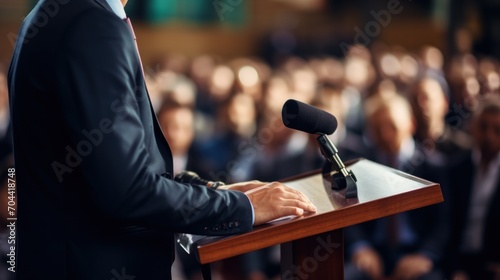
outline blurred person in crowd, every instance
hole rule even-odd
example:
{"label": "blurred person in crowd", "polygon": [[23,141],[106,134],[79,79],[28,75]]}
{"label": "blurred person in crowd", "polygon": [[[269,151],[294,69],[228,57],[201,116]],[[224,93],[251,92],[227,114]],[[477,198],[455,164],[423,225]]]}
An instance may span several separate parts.
{"label": "blurred person in crowd", "polygon": [[451,60],[449,63],[447,74],[447,78],[450,83],[469,77],[476,77],[478,72],[479,63],[476,57],[470,53],[465,54],[456,56],[451,58]]}
{"label": "blurred person in crowd", "polygon": [[265,118],[270,118],[276,116],[280,116],[282,109],[284,103],[291,97],[290,93],[291,89],[291,79],[289,75],[282,71],[276,73],[269,78],[263,85],[263,97],[259,105],[260,113],[261,113],[260,117]]}
{"label": "blurred person in crowd", "polygon": [[318,83],[323,84],[338,85],[342,85],[344,77],[344,66],[343,62],[335,58],[331,57],[327,57],[322,59],[317,59],[316,63],[312,63],[312,68],[315,71],[318,78]]}
{"label": "blurred person in crowd", "polygon": [[256,143],[252,137],[256,131],[257,112],[255,103],[253,99],[250,95],[240,92],[233,92],[224,103],[218,115],[217,127],[213,138],[199,145],[200,152],[203,154],[208,164],[206,172],[211,175],[207,179],[231,182],[237,178],[241,178],[249,176],[247,167],[251,164],[252,159],[246,156],[245,151],[247,146],[251,147],[256,146],[260,149],[262,144]]}
{"label": "blurred person in crowd", "polygon": [[498,225],[500,217],[500,96],[489,96],[481,101],[480,105],[474,113],[471,127],[474,143],[473,149],[454,164],[449,175],[453,188],[453,232],[449,256],[455,280],[492,279],[500,279],[500,231]]}
{"label": "blurred person in crowd", "polygon": [[349,101],[348,113],[345,120],[346,127],[355,133],[362,134],[363,127],[362,106],[363,100],[368,96],[369,90],[376,77],[376,72],[371,60],[372,58],[371,54],[365,46],[359,45],[355,45],[350,48],[345,58],[344,83],[343,94]]}
{"label": "blurred person in crowd", "polygon": [[481,95],[494,94],[500,94],[500,76],[498,72],[499,68],[498,63],[495,59],[486,57],[479,60],[478,74],[478,78],[481,85]]}
{"label": "blurred person in crowd", "polygon": [[445,76],[444,75],[443,69],[444,61],[444,57],[442,52],[437,47],[428,45],[421,48],[420,55],[423,65],[427,73],[428,72],[433,72],[437,75]]}
{"label": "blurred person in crowd", "polygon": [[316,96],[317,90],[317,77],[315,73],[308,66],[304,66],[297,69],[294,69],[291,73],[292,85],[291,98],[298,100],[305,103],[311,103]]}
{"label": "blurred person in crowd", "polygon": [[431,152],[435,150],[442,153],[448,157],[456,155],[470,148],[471,144],[470,137],[462,131],[451,127],[444,121],[449,108],[448,99],[440,83],[433,76],[423,77],[416,85],[410,97],[410,101],[416,118],[416,127],[415,138]]}
{"label": "blurred person in crowd", "polygon": [[234,90],[236,81],[236,76],[233,70],[227,64],[217,64],[210,73],[208,78],[206,91],[201,91],[198,97],[196,109],[200,111],[209,117],[215,119],[217,116],[218,112]]}
{"label": "blurred person in crowd", "polygon": [[212,56],[205,54],[194,57],[191,62],[188,75],[196,84],[198,89],[202,91],[207,91],[209,79],[212,72],[216,65],[216,59]]}
{"label": "blurred person in crowd", "polygon": [[483,86],[481,87],[482,89],[482,95],[486,95],[491,94],[496,95],[500,95],[500,75],[498,71],[488,71],[488,72],[484,74],[485,75],[481,77],[482,79]]}
{"label": "blurred person in crowd", "polygon": [[305,103],[309,103],[315,98],[317,91],[317,86],[318,78],[316,74],[313,70],[304,59],[297,57],[290,57],[281,65],[280,69],[284,70],[288,74],[290,78],[290,98],[296,99]]}
{"label": "blurred person in crowd", "polygon": [[174,174],[178,174],[180,171],[187,170],[197,171],[193,166],[199,158],[191,156],[191,147],[194,140],[195,133],[194,126],[194,112],[190,107],[170,101],[165,101],[162,105],[157,115],[158,120],[164,136],[168,143],[172,152]]}
{"label": "blurred person in crowd", "polygon": [[415,56],[409,53],[403,53],[400,58],[401,69],[399,79],[403,85],[403,90],[407,91],[412,84],[416,82],[422,71],[421,67]]}
{"label": "blurred person in crowd", "polygon": [[[467,77],[456,79],[451,86],[451,94],[453,102],[450,107],[450,113],[447,117],[448,121],[452,121],[451,126],[461,129],[469,133],[469,128],[468,122],[473,111],[475,106],[477,106],[481,91],[481,85],[477,77],[473,76],[467,76]],[[453,117],[453,116],[458,114],[459,118]]]}
{"label": "blurred person in crowd", "polygon": [[264,74],[266,74],[261,72],[265,70],[261,67],[259,67],[257,62],[252,59],[244,58],[240,58],[234,60],[230,63],[236,75],[236,79],[235,86],[234,90],[243,92],[251,96],[254,100],[254,102],[259,103],[262,97],[262,86]]}
{"label": "blurred person in crowd", "polygon": [[370,94],[370,98],[372,96],[378,96],[382,97],[391,96],[395,94],[397,94],[397,88],[395,82],[391,79],[383,79],[375,83]]}
{"label": "blurred person in crowd", "polygon": [[[9,91],[18,197],[16,229],[16,276],[17,280],[32,279],[89,279],[109,279],[118,274],[126,278],[149,279],[171,279],[171,265],[174,259],[174,232],[181,232],[208,235],[225,235],[249,232],[252,227],[283,216],[301,215],[306,211],[316,210],[304,195],[277,182],[269,184],[254,181],[224,186],[219,191],[207,186],[179,183],[173,180],[172,153],[162,133],[149,101],[141,63],[130,23],[124,9],[127,0],[91,0],[67,1],[42,27],[38,21],[54,8],[54,1],[41,0],[24,20],[19,32],[9,72]],[[186,217],[186,210],[196,209]]]}
{"label": "blurred person in crowd", "polygon": [[388,50],[380,55],[375,62],[375,66],[377,69],[381,78],[384,79],[390,79],[394,81],[398,80],[401,70],[401,64],[398,58],[394,52]]}
{"label": "blurred person in crowd", "polygon": [[[460,56],[453,57],[450,62],[447,74],[447,79],[449,83],[450,91],[450,110],[462,110],[467,113],[471,111],[476,102],[477,97],[481,92],[480,84],[477,78],[478,74],[478,61],[472,54],[468,53]],[[464,128],[466,124],[461,124],[459,128]]]}
{"label": "blurred person in crowd", "polygon": [[196,134],[196,141],[203,141],[213,137],[216,125],[216,121],[214,117],[209,116],[201,111],[195,110],[198,98],[199,98],[199,93],[194,82],[190,78],[177,73],[167,86],[162,89],[161,96],[163,99],[163,103],[170,104],[176,104],[185,107],[193,108],[194,115],[195,119],[194,122]]}
{"label": "blurred person in crowd", "polygon": [[[204,174],[203,171],[199,166],[203,166],[203,157],[195,151],[193,144],[195,136],[195,116],[192,107],[177,103],[173,100],[166,99],[158,112],[157,116],[160,126],[172,152],[173,162],[173,173],[177,174],[182,171],[186,170],[195,172],[203,178],[207,178],[208,174]],[[192,255],[187,254],[178,244],[176,247],[176,255],[182,269],[182,273],[186,279],[201,279],[201,274],[199,265]]]}
{"label": "blurred person in crowd", "polygon": [[374,65],[377,70],[379,75],[378,79],[386,80],[389,79],[393,81],[396,86],[398,91],[402,92],[406,92],[408,89],[416,80],[421,73],[421,66],[414,56],[401,47],[396,47],[392,48],[386,48],[381,50],[374,56],[375,58]]}
{"label": "blurred person in crowd", "polygon": [[422,76],[426,77],[430,77],[436,80],[441,86],[444,92],[449,99],[450,97],[450,91],[448,83],[445,77],[444,68],[444,56],[442,52],[437,47],[428,45],[421,48],[420,54],[420,58],[423,66],[423,71]]}
{"label": "blurred person in crowd", "polygon": [[[441,268],[441,263],[448,235],[448,204],[440,204],[395,215],[347,228],[345,232],[346,247],[350,261],[346,268],[346,279],[379,279],[387,276],[393,279],[443,279]],[[388,97],[374,96],[367,100],[365,106],[365,113],[369,135],[373,142],[373,152],[367,158],[409,173],[441,184],[444,193],[446,193],[445,175],[438,162],[434,163],[425,152],[412,138],[415,127],[411,107],[407,100],[396,94]]]}
{"label": "blurred person in crowd", "polygon": [[168,100],[169,103],[174,103],[182,106],[194,108],[196,104],[197,93],[195,84],[192,81],[192,80],[183,75],[176,75],[169,88],[165,90],[162,94],[163,99]]}

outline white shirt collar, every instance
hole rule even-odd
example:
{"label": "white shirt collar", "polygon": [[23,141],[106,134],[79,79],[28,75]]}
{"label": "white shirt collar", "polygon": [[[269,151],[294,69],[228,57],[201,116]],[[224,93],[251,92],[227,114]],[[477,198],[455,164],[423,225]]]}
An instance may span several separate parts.
{"label": "white shirt collar", "polygon": [[123,5],[120,0],[106,0],[109,5],[115,14],[122,19],[124,19],[127,17],[124,9]]}

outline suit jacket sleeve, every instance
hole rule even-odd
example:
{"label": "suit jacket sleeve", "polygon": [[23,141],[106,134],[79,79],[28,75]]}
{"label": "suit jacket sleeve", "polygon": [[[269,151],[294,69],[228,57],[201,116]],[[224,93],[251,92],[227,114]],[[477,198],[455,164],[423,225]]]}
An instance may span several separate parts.
{"label": "suit jacket sleeve", "polygon": [[[80,172],[85,180],[95,204],[108,217],[142,226],[168,229],[173,231],[200,234],[232,234],[247,231],[252,228],[252,207],[247,197],[242,192],[226,191],[213,191],[205,187],[180,184],[164,177],[151,167],[152,157],[148,152],[144,128],[154,124],[141,118],[140,102],[149,102],[148,98],[138,98],[136,81],[137,71],[140,67],[132,35],[126,23],[107,11],[93,10],[76,17],[63,36],[58,52],[57,67],[57,87],[59,107],[62,111],[71,140],[67,147],[84,151],[81,162],[72,172]],[[87,136],[97,130],[102,133],[102,138],[96,137],[89,149]]]}

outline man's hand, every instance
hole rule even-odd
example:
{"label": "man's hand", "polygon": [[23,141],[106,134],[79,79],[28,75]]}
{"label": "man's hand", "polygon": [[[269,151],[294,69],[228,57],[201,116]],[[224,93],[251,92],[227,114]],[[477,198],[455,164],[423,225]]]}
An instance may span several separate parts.
{"label": "man's hand", "polygon": [[364,272],[372,279],[379,279],[383,274],[383,263],[381,258],[377,252],[371,248],[367,247],[359,250],[353,255],[352,259],[355,266],[360,270]]}
{"label": "man's hand", "polygon": [[[310,212],[315,212],[316,208],[309,200],[306,196],[299,191],[288,187],[278,182],[272,182],[274,183],[265,184],[245,192],[254,207],[255,220],[253,225],[259,225],[281,217],[292,215],[301,216],[305,211]],[[260,184],[260,182],[256,182],[255,184]]]}
{"label": "man's hand", "polygon": [[246,192],[256,188],[261,187],[270,183],[266,183],[256,180],[252,180],[254,181],[249,181],[236,183],[219,187],[219,189],[233,190],[235,191]]}
{"label": "man's hand", "polygon": [[394,279],[416,279],[430,272],[433,268],[433,264],[431,260],[427,257],[421,254],[413,254],[402,257],[397,264],[396,268],[394,272]]}

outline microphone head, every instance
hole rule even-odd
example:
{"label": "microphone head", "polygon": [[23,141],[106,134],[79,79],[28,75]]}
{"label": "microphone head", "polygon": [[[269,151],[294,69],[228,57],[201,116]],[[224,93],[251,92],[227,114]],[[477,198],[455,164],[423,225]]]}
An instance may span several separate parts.
{"label": "microphone head", "polygon": [[324,134],[328,135],[333,133],[337,128],[337,121],[334,116],[326,112],[315,107],[293,99],[289,99],[284,103],[282,111],[282,118],[283,122],[286,127],[298,130],[312,134]]}

